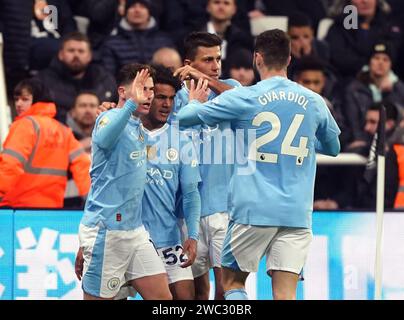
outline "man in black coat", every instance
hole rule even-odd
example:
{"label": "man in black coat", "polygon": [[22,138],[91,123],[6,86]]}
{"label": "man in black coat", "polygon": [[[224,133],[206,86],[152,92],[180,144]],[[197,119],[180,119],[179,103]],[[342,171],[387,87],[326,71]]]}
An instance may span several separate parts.
{"label": "man in black coat", "polygon": [[88,90],[94,92],[98,96],[101,101],[112,101],[116,100],[115,92],[116,84],[114,77],[102,67],[91,63],[92,57],[90,42],[86,35],[74,32],[63,39],[62,44],[57,57],[53,59],[50,66],[39,73],[37,77],[50,91],[53,99],[57,106],[57,114],[56,118],[65,124],[66,118],[66,113],[72,108],[75,98],[80,91]]}
{"label": "man in black coat", "polygon": [[[331,27],[325,39],[329,43],[331,58],[331,64],[339,71],[340,79],[346,83],[354,78],[364,65],[368,62],[369,52],[371,52],[373,47],[376,42],[389,42],[391,45],[391,49],[394,63],[397,56],[397,52],[400,46],[402,34],[399,24],[395,23],[390,16],[376,1],[372,2],[369,1],[363,4],[357,4],[358,16],[358,29],[347,29],[345,24],[347,16],[341,15],[335,18],[335,22]],[[350,0],[345,3],[354,5],[359,1],[355,0]]]}
{"label": "man in black coat", "polygon": [[101,51],[102,55],[101,59],[103,64],[112,74],[116,75],[123,65],[130,63],[149,63],[152,59],[154,53],[159,49],[163,47],[173,47],[174,44],[171,38],[165,33],[159,30],[155,19],[151,14],[152,4],[150,0],[127,0],[126,5],[125,15],[120,22],[117,35],[109,37],[105,42]]}
{"label": "man in black coat", "polygon": [[242,48],[251,51],[253,47],[253,38],[249,33],[241,29],[231,22],[236,13],[237,9],[236,0],[209,0],[207,4],[207,11],[209,15],[209,21],[200,27],[199,31],[206,31],[218,35],[222,40],[222,71],[225,76],[229,75],[228,56],[232,53]]}

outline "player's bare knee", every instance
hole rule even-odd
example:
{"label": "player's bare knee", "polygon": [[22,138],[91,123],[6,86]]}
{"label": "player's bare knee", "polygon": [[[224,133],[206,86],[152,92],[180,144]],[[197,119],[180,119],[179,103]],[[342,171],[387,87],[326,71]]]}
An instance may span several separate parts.
{"label": "player's bare knee", "polygon": [[296,295],[294,291],[293,290],[275,289],[273,291],[273,296],[274,300],[296,300]]}

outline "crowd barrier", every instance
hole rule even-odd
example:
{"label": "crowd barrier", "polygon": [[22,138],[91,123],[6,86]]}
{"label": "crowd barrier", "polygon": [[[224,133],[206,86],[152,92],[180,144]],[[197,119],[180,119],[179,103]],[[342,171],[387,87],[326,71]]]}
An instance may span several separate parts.
{"label": "crowd barrier", "polygon": [[[82,299],[81,283],[76,278],[74,272],[74,260],[78,245],[77,229],[82,215],[82,211],[58,211],[0,210],[0,299]],[[298,284],[298,299],[374,299],[374,280],[373,276],[375,244],[375,213],[367,212],[314,212],[313,217],[313,241],[303,275],[305,280]],[[404,213],[386,213],[384,217],[383,284],[383,299],[404,299]],[[270,279],[266,274],[264,258],[258,272],[250,275],[247,282],[247,290],[250,298],[260,300],[271,299],[271,288]]]}

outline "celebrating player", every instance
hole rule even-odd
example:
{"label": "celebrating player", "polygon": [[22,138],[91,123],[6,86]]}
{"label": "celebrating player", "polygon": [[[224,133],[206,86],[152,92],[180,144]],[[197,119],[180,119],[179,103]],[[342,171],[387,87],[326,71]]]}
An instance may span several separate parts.
{"label": "celebrating player", "polygon": [[123,284],[129,282],[144,299],[172,299],[164,267],[151,242],[141,220],[141,202],[146,181],[146,154],[144,136],[140,126],[139,116],[148,114],[154,93],[154,84],[152,71],[147,65],[126,65],[120,72],[118,78],[119,108],[102,113],[97,119],[93,135],[91,178],[92,182],[79,231],[80,245],[84,258],[84,266],[82,284],[85,299],[113,299]]}
{"label": "celebrating player", "polygon": [[[243,135],[238,136],[236,131],[236,139],[244,146],[243,155],[247,160],[247,175],[244,165],[236,162],[232,179],[232,207],[229,225],[222,251],[223,282],[226,300],[246,299],[245,282],[249,273],[257,271],[260,260],[265,254],[267,272],[271,277],[274,299],[295,299],[298,277],[304,265],[312,237],[311,222],[314,182],[316,168],[315,151],[334,156],[339,153],[340,147],[338,136],[340,132],[323,99],[313,92],[287,79],[287,67],[290,61],[290,40],[284,32],[278,29],[266,31],[258,36],[255,44],[254,63],[262,80],[253,86],[236,88],[225,92],[213,100],[202,104],[195,99],[207,94],[201,82],[189,92],[190,104],[182,108],[176,116],[183,126],[191,126],[203,123],[212,126],[222,121],[231,121],[233,128],[241,130]],[[249,136],[252,131],[256,138],[249,144]]]}
{"label": "celebrating player", "polygon": [[[219,147],[215,144],[222,138],[221,133],[230,128],[230,124],[224,122],[212,128],[205,125],[194,126],[192,132],[197,132],[197,142],[199,146],[199,138],[202,137],[200,153],[200,169],[202,180],[200,186],[201,204],[202,202],[200,229],[196,260],[192,267],[195,283],[196,299],[209,300],[210,283],[209,278],[209,270],[213,268],[215,279],[215,299],[223,299],[223,289],[221,283],[221,273],[220,256],[228,222],[228,202],[229,188],[232,166],[225,163],[225,159],[221,159],[220,163],[213,163],[212,157],[205,157],[212,149],[216,151]],[[189,93],[190,79],[205,81],[210,91],[207,99],[212,100],[219,94],[240,85],[235,79],[219,80],[221,69],[221,40],[218,36],[205,32],[195,32],[188,35],[184,42],[185,55],[184,66],[176,71],[173,75],[179,75],[181,80],[185,81],[185,86],[177,93],[170,122],[176,120],[176,113],[189,102]]]}

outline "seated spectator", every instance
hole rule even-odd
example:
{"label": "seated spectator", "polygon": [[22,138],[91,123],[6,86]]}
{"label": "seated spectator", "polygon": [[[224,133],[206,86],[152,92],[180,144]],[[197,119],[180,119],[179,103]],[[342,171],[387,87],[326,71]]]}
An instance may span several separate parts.
{"label": "seated spectator", "polygon": [[251,86],[257,82],[256,77],[253,66],[253,54],[248,50],[244,49],[240,49],[233,53],[229,59],[228,68],[229,66],[229,76],[225,75],[226,78],[231,78],[236,80],[240,82],[244,86]]}
{"label": "seated spectator", "polygon": [[392,65],[392,53],[390,48],[387,44],[381,43],[374,45],[369,61],[369,64],[347,88],[345,95],[344,111],[347,121],[348,129],[350,132],[350,140],[354,143],[364,137],[362,128],[365,121],[366,112],[371,105],[381,101],[386,100],[396,104],[401,108],[404,101],[404,83],[398,79],[391,69]]}
{"label": "seated spectator", "polygon": [[91,149],[91,138],[92,132],[97,116],[97,108],[100,104],[100,101],[97,95],[92,92],[88,91],[84,91],[79,93],[75,99],[74,104],[72,108],[67,115],[67,120],[66,122],[67,126],[71,128],[73,133],[75,137],[82,145],[85,151],[90,155]]}
{"label": "seated spectator", "polygon": [[[392,56],[396,57],[401,41],[402,34],[399,25],[393,21],[389,15],[388,7],[384,0],[379,1],[375,0],[341,0],[336,2],[333,12],[336,15],[334,23],[329,30],[325,40],[327,41],[330,47],[331,63],[340,73],[340,78],[346,83],[354,78],[361,69],[368,61],[368,56],[376,42],[389,42],[391,45],[391,50]],[[359,18],[358,25],[358,29],[347,29],[344,25],[344,21],[346,17],[343,13],[343,8],[347,5],[353,5],[357,7]]]}
{"label": "seated spectator", "polygon": [[222,70],[223,74],[228,74],[228,62],[227,60],[229,53],[241,48],[245,48],[247,50],[252,50],[253,46],[253,40],[252,36],[232,23],[232,19],[236,12],[237,11],[236,0],[208,0],[206,9],[209,15],[209,19],[207,23],[200,28],[199,31],[204,31],[218,35],[222,42]]}
{"label": "seated spectator", "polygon": [[293,78],[294,69],[299,60],[304,57],[310,56],[319,58],[328,64],[329,58],[329,49],[326,43],[315,38],[314,31],[309,17],[302,13],[297,12],[290,15],[288,22],[288,34],[291,40],[291,53],[292,59],[288,68],[288,77]]}
{"label": "seated spectator", "polygon": [[[30,57],[30,70],[40,70],[46,68],[52,59],[57,53],[60,46],[60,39],[67,34],[77,30],[76,22],[75,21],[69,5],[63,0],[36,0],[34,2],[33,15],[31,21]],[[43,11],[48,5],[57,7],[57,11],[52,10],[50,14],[57,16],[57,18],[47,19],[48,14]]]}
{"label": "seated spectator", "polygon": [[156,51],[153,56],[152,61],[153,64],[161,65],[173,71],[173,72],[182,66],[182,60],[180,55],[177,50],[176,50],[172,48],[168,48],[164,47]]}
{"label": "seated spectator", "polygon": [[305,87],[315,92],[323,97],[332,114],[341,130],[340,141],[341,145],[341,149],[343,149],[349,139],[349,135],[347,134],[346,121],[341,110],[341,98],[335,78],[326,68],[326,64],[321,60],[315,57],[306,56],[300,59],[295,68],[295,74],[293,80]]}
{"label": "seated spectator", "polygon": [[101,66],[92,63],[92,54],[89,39],[84,35],[80,33],[73,33],[66,36],[63,40],[57,57],[53,59],[51,65],[46,69],[40,72],[37,77],[50,91],[52,99],[57,104],[57,114],[56,118],[65,124],[67,113],[74,104],[74,99],[80,91],[87,90],[92,91],[104,101],[113,101],[117,98],[114,89],[116,85],[114,77]]}
{"label": "seated spectator", "polygon": [[[87,154],[91,157],[91,137],[97,114],[97,107],[101,104],[98,98],[93,92],[81,92],[76,98],[73,107],[67,115],[67,124],[72,130],[75,137],[81,144]],[[73,209],[81,209],[84,207],[84,203],[83,199],[80,195],[73,178],[70,173],[68,176],[68,182],[66,187],[64,203],[64,208]]]}
{"label": "seated spectator", "polygon": [[9,133],[3,145],[4,149],[0,154],[0,207],[53,208],[63,208],[63,201],[67,180],[67,171],[71,171],[78,188],[80,196],[84,196],[88,193],[90,185],[90,178],[89,174],[90,160],[89,156],[85,153],[80,144],[74,137],[70,129],[53,119],[56,113],[56,106],[51,101],[44,85],[35,79],[21,81],[15,89],[14,94],[18,116],[11,126]]}
{"label": "seated spectator", "polygon": [[117,35],[109,37],[106,41],[102,49],[102,61],[104,65],[112,74],[116,75],[119,69],[124,65],[130,63],[149,63],[152,59],[153,54],[159,49],[165,47],[174,47],[173,41],[167,34],[159,30],[155,20],[151,13],[151,0],[127,0],[125,10],[125,16],[121,20],[118,29]]}

